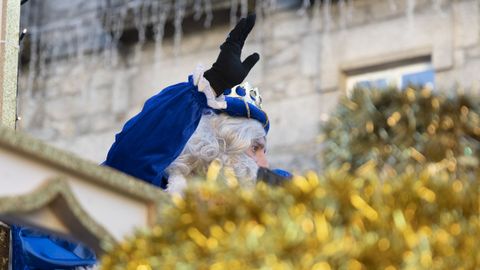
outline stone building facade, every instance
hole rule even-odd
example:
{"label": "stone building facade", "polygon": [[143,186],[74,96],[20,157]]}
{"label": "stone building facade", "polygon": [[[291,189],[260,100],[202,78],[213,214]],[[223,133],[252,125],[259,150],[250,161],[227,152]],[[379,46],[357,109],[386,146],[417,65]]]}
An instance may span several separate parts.
{"label": "stone building facade", "polygon": [[[271,123],[271,129],[268,140],[268,150],[272,165],[295,171],[319,168],[320,136],[322,123],[334,108],[338,98],[346,93],[349,79],[359,74],[367,74],[419,62],[426,63],[434,74],[435,88],[448,90],[458,84],[471,91],[478,91],[480,80],[480,18],[479,14],[480,0],[342,0],[336,1],[318,1],[312,6],[301,8],[302,1],[281,1],[276,9],[265,13],[247,42],[244,55],[259,51],[262,58],[246,80],[260,88]],[[181,42],[166,33],[162,46],[161,61],[155,61],[156,44],[148,40],[139,45],[134,42],[122,45],[115,66],[98,60],[104,52],[95,50],[80,57],[60,58],[49,60],[36,75],[32,76],[28,59],[22,62],[19,79],[18,112],[20,119],[17,128],[47,142],[91,160],[101,162],[123,123],[138,112],[146,99],[168,85],[185,80],[199,62],[208,67],[218,55],[218,47],[223,41],[230,27],[227,19],[222,21],[221,17],[230,13],[228,9],[214,13],[212,25],[209,29],[184,24]],[[42,19],[38,26],[59,19],[66,20],[70,17],[81,16],[93,21],[98,19],[89,12],[89,1],[46,0],[36,16]]]}

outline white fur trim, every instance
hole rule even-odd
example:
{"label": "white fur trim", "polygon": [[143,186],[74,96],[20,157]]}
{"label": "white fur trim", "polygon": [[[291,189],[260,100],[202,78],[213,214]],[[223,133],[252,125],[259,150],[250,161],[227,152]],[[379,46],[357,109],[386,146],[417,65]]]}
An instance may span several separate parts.
{"label": "white fur trim", "polygon": [[207,79],[205,79],[203,75],[205,70],[205,68],[201,65],[197,65],[197,66],[193,75],[194,84],[199,87],[198,88],[199,92],[200,92],[204,93],[207,98],[207,103],[210,108],[215,109],[225,109],[227,106],[225,99],[224,95],[223,94],[218,97],[216,97],[215,91],[214,91],[210,85],[210,84]]}
{"label": "white fur trim", "polygon": [[181,175],[177,174],[175,174],[169,176],[167,187],[166,191],[170,194],[174,194],[182,196],[184,191],[187,187],[187,182],[185,177]]}

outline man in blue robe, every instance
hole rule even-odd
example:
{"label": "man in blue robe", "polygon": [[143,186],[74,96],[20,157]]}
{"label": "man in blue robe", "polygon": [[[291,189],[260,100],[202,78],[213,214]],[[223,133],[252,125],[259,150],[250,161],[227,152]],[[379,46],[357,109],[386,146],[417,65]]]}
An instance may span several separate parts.
{"label": "man in blue robe", "polygon": [[[211,68],[205,71],[200,69],[190,76],[188,81],[167,87],[158,94],[147,100],[141,112],[126,123],[110,149],[104,164],[174,193],[180,193],[186,185],[186,176],[205,171],[209,163],[215,159],[232,168],[240,179],[246,179],[245,184],[250,185],[256,181],[257,169],[268,167],[265,155],[265,137],[269,128],[268,116],[261,108],[261,98],[255,89],[240,85],[261,56],[254,52],[242,62],[241,54],[245,41],[255,23],[255,15],[251,15],[246,18],[241,19],[221,46],[219,56]],[[232,145],[237,145],[236,150],[242,151],[232,151]],[[261,174],[265,177],[269,175],[268,171]],[[223,131],[229,127],[233,132]],[[210,138],[208,143],[205,137]]]}

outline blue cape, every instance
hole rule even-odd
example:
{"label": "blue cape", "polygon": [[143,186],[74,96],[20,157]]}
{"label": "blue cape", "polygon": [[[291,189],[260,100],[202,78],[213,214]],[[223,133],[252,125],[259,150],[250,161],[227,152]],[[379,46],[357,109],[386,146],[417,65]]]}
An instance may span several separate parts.
{"label": "blue cape", "polygon": [[204,111],[207,107],[207,100],[204,94],[194,85],[192,76],[190,76],[189,81],[169,86],[156,95],[147,100],[141,112],[127,122],[121,132],[117,134],[114,143],[109,151],[104,165],[112,167],[157,186],[165,187],[167,175],[165,170],[180,154],[197,127]]}
{"label": "blue cape", "polygon": [[96,257],[93,251],[81,244],[68,241],[55,236],[40,232],[29,228],[11,225],[12,239],[12,268],[15,270],[28,270],[51,269],[57,269],[72,270],[80,266],[93,266],[96,262]]}

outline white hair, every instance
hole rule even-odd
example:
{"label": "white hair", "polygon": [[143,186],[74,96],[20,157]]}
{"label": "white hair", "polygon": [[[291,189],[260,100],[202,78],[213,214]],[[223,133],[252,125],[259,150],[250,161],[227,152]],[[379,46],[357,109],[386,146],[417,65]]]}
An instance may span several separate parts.
{"label": "white hair", "polygon": [[186,185],[186,176],[197,174],[204,175],[212,161],[217,160],[224,166],[232,169],[239,180],[240,185],[245,186],[252,186],[255,184],[258,167],[254,160],[245,153],[251,145],[253,140],[260,138],[265,137],[266,133],[261,124],[257,121],[252,119],[233,117],[223,114],[218,115],[213,113],[203,115],[196,130],[188,141],[180,156],[166,169],[169,174],[169,178],[167,188],[167,192],[181,194]]}

